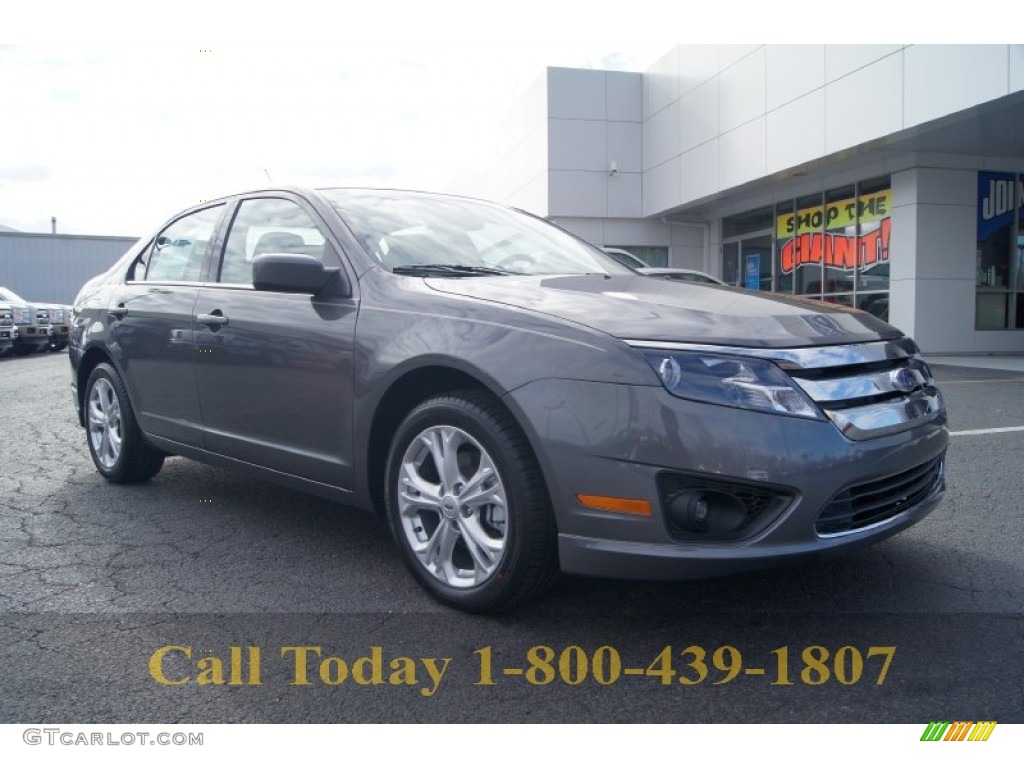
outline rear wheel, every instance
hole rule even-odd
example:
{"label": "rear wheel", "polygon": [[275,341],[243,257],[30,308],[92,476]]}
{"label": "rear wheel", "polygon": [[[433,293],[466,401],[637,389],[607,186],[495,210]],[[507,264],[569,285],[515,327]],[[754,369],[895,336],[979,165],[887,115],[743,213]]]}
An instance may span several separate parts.
{"label": "rear wheel", "polygon": [[405,561],[422,586],[440,601],[464,610],[480,612],[504,611],[533,597],[550,584],[557,571],[556,533],[548,495],[538,464],[523,434],[507,411],[491,397],[477,392],[461,392],[432,398],[413,409],[395,433],[386,473],[388,518]]}
{"label": "rear wheel", "polygon": [[91,373],[86,388],[85,399],[87,439],[90,453],[97,470],[109,480],[116,483],[133,483],[150,479],[162,468],[164,454],[146,443],[131,408],[124,385],[116,369],[106,363],[100,363]]}

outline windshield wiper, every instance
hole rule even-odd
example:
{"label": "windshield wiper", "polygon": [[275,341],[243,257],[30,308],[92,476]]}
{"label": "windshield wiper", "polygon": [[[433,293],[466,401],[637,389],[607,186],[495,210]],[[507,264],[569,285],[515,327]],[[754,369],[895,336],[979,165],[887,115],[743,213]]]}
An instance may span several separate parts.
{"label": "windshield wiper", "polygon": [[485,266],[454,264],[419,264],[415,265],[401,265],[391,268],[394,274],[425,276],[436,274],[451,276],[511,275],[515,273],[505,270]]}

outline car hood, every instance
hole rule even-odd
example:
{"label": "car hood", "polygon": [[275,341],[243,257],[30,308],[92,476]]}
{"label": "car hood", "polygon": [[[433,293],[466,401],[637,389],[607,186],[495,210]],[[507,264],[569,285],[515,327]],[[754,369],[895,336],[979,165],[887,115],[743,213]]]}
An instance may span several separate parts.
{"label": "car hood", "polygon": [[582,324],[622,339],[681,342],[772,348],[858,343],[899,338],[902,334],[898,330],[867,313],[828,303],[716,286],[669,281],[638,275],[579,275],[448,278],[426,278],[425,283],[435,291],[517,307]]}

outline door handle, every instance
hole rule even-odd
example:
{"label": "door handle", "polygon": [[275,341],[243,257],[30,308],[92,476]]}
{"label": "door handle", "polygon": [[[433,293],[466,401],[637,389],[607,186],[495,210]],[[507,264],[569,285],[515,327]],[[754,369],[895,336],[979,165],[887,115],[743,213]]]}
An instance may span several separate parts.
{"label": "door handle", "polygon": [[200,324],[214,328],[227,325],[229,321],[220,310],[215,310],[211,313],[207,314],[200,314],[196,315],[196,321]]}
{"label": "door handle", "polygon": [[127,316],[129,310],[122,303],[108,310],[108,316],[113,320],[120,320]]}

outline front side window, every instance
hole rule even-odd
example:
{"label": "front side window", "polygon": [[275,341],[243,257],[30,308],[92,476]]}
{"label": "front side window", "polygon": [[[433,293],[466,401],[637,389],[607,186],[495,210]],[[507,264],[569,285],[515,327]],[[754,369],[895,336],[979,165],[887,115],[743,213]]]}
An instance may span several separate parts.
{"label": "front side window", "polygon": [[134,268],[134,278],[152,282],[197,282],[201,280],[203,261],[224,206],[219,205],[189,214],[175,221],[162,231]]}
{"label": "front side window", "polygon": [[280,254],[296,253],[310,255],[323,261],[326,240],[321,231],[303,208],[291,200],[276,198],[245,199],[240,205],[231,227],[217,281],[223,283],[252,285],[252,263],[256,256],[273,253]]}

